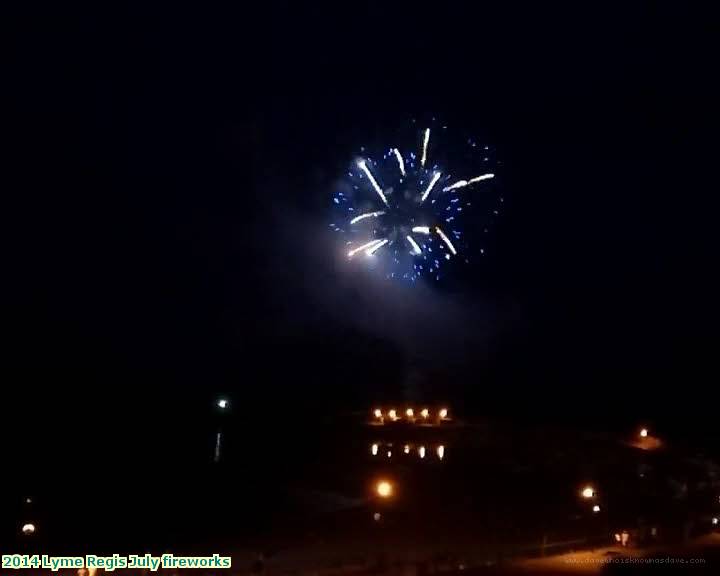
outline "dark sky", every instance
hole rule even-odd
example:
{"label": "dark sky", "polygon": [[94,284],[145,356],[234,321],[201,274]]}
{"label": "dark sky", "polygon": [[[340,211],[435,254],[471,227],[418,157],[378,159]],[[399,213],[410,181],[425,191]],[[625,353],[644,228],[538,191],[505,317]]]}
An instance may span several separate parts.
{"label": "dark sky", "polygon": [[[717,104],[711,89],[714,68],[711,14],[683,6],[606,5],[484,2],[319,4],[266,2],[229,9],[177,3],[133,7],[34,5],[5,17],[11,62],[4,91],[11,96],[5,193],[6,209],[3,388],[13,415],[56,428],[62,446],[68,429],[82,434],[90,420],[125,429],[191,420],[220,389],[232,394],[237,407],[267,402],[297,410],[301,405],[363,407],[376,398],[397,397],[406,383],[432,397],[452,399],[467,412],[592,417],[622,420],[624,414],[693,423],[704,410],[704,390],[715,374],[716,254],[709,245],[715,222],[709,200],[715,192],[704,174],[718,152],[710,118]],[[381,140],[413,117],[434,115],[497,146],[505,165],[506,209],[494,230],[488,255],[452,286],[406,293],[368,280],[361,291],[339,266],[326,236],[326,210],[334,179],[362,141]]]}

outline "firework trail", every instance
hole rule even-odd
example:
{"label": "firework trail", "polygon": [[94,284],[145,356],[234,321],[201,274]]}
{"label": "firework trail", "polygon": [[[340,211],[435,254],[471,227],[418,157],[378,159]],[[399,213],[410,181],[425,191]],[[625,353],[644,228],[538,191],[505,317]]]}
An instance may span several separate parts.
{"label": "firework trail", "polygon": [[348,253],[348,257],[352,257],[358,252],[367,249],[369,249],[379,244],[383,240],[373,240],[369,242],[351,250]]}
{"label": "firework trail", "polygon": [[432,190],[432,189],[441,176],[440,172],[436,172],[430,182],[427,188],[421,197],[420,202],[424,202]]}
{"label": "firework trail", "polygon": [[365,161],[361,160],[358,165],[365,173],[370,181],[374,190],[375,190],[382,200],[386,206],[390,207],[389,206],[387,199],[385,195],[375,179],[373,175],[368,168]]}
{"label": "firework trail", "polygon": [[469,180],[460,180],[449,186],[443,188],[443,192],[447,192],[453,190],[459,189],[478,182],[489,179],[494,178],[494,174],[490,173],[475,177]]}
{"label": "firework trail", "polygon": [[427,128],[424,133],[423,146],[422,151],[421,166],[424,167],[426,162],[427,156],[427,149],[429,141],[430,135],[430,128]]}
{"label": "firework trail", "polygon": [[422,252],[421,248],[413,238],[412,236],[408,235],[406,238],[413,248],[415,254],[421,254]]}
{"label": "firework trail", "polygon": [[362,214],[351,219],[349,223],[354,224],[358,222],[367,218],[376,217],[386,214],[385,213],[384,211],[374,211],[376,212],[371,212],[363,214]]}
{"label": "firework trail", "polygon": [[445,234],[438,226],[436,229],[437,234],[440,236],[443,241],[447,246],[454,256],[455,255],[457,254],[457,252],[450,240]]}
{"label": "firework trail", "polygon": [[393,148],[394,155],[395,155],[398,162],[399,168],[402,176],[405,177],[406,175],[404,163],[402,156],[397,148]]}

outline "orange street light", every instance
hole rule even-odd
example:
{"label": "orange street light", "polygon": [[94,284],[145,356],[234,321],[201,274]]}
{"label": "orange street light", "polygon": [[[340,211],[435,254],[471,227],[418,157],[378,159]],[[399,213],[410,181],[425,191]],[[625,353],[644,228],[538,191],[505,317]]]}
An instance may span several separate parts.
{"label": "orange street light", "polygon": [[392,483],[386,480],[381,480],[376,483],[375,490],[378,496],[386,499],[392,497],[394,491],[394,487]]}

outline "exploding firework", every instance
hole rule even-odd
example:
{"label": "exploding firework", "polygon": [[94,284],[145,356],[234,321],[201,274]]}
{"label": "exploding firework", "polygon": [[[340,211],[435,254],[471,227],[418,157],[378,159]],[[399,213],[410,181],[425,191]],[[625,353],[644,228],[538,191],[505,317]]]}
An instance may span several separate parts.
{"label": "exploding firework", "polygon": [[495,177],[495,160],[488,146],[481,147],[471,139],[455,156],[451,150],[443,150],[440,143],[445,142],[446,126],[435,128],[427,127],[419,130],[417,143],[406,148],[392,147],[372,157],[363,147],[333,196],[335,215],[331,228],[343,237],[346,257],[351,262],[362,260],[377,266],[380,262],[387,277],[403,279],[414,282],[425,276],[440,281],[445,267],[458,260],[468,262],[469,247],[464,230],[466,219],[478,194],[486,193]]}

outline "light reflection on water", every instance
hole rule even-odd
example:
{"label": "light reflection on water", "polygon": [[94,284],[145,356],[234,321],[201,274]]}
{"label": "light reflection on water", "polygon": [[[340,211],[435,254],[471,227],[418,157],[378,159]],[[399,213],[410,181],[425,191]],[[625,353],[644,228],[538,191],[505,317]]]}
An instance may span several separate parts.
{"label": "light reflection on water", "polygon": [[441,443],[426,446],[425,444],[418,445],[416,449],[414,444],[406,443],[403,446],[402,452],[393,452],[394,446],[394,442],[388,442],[384,443],[378,442],[373,442],[370,447],[370,452],[372,456],[377,456],[381,453],[385,453],[388,459],[394,456],[399,457],[405,455],[414,458],[424,459],[428,449],[432,449],[439,460],[443,460],[446,453],[446,448],[445,444]]}

